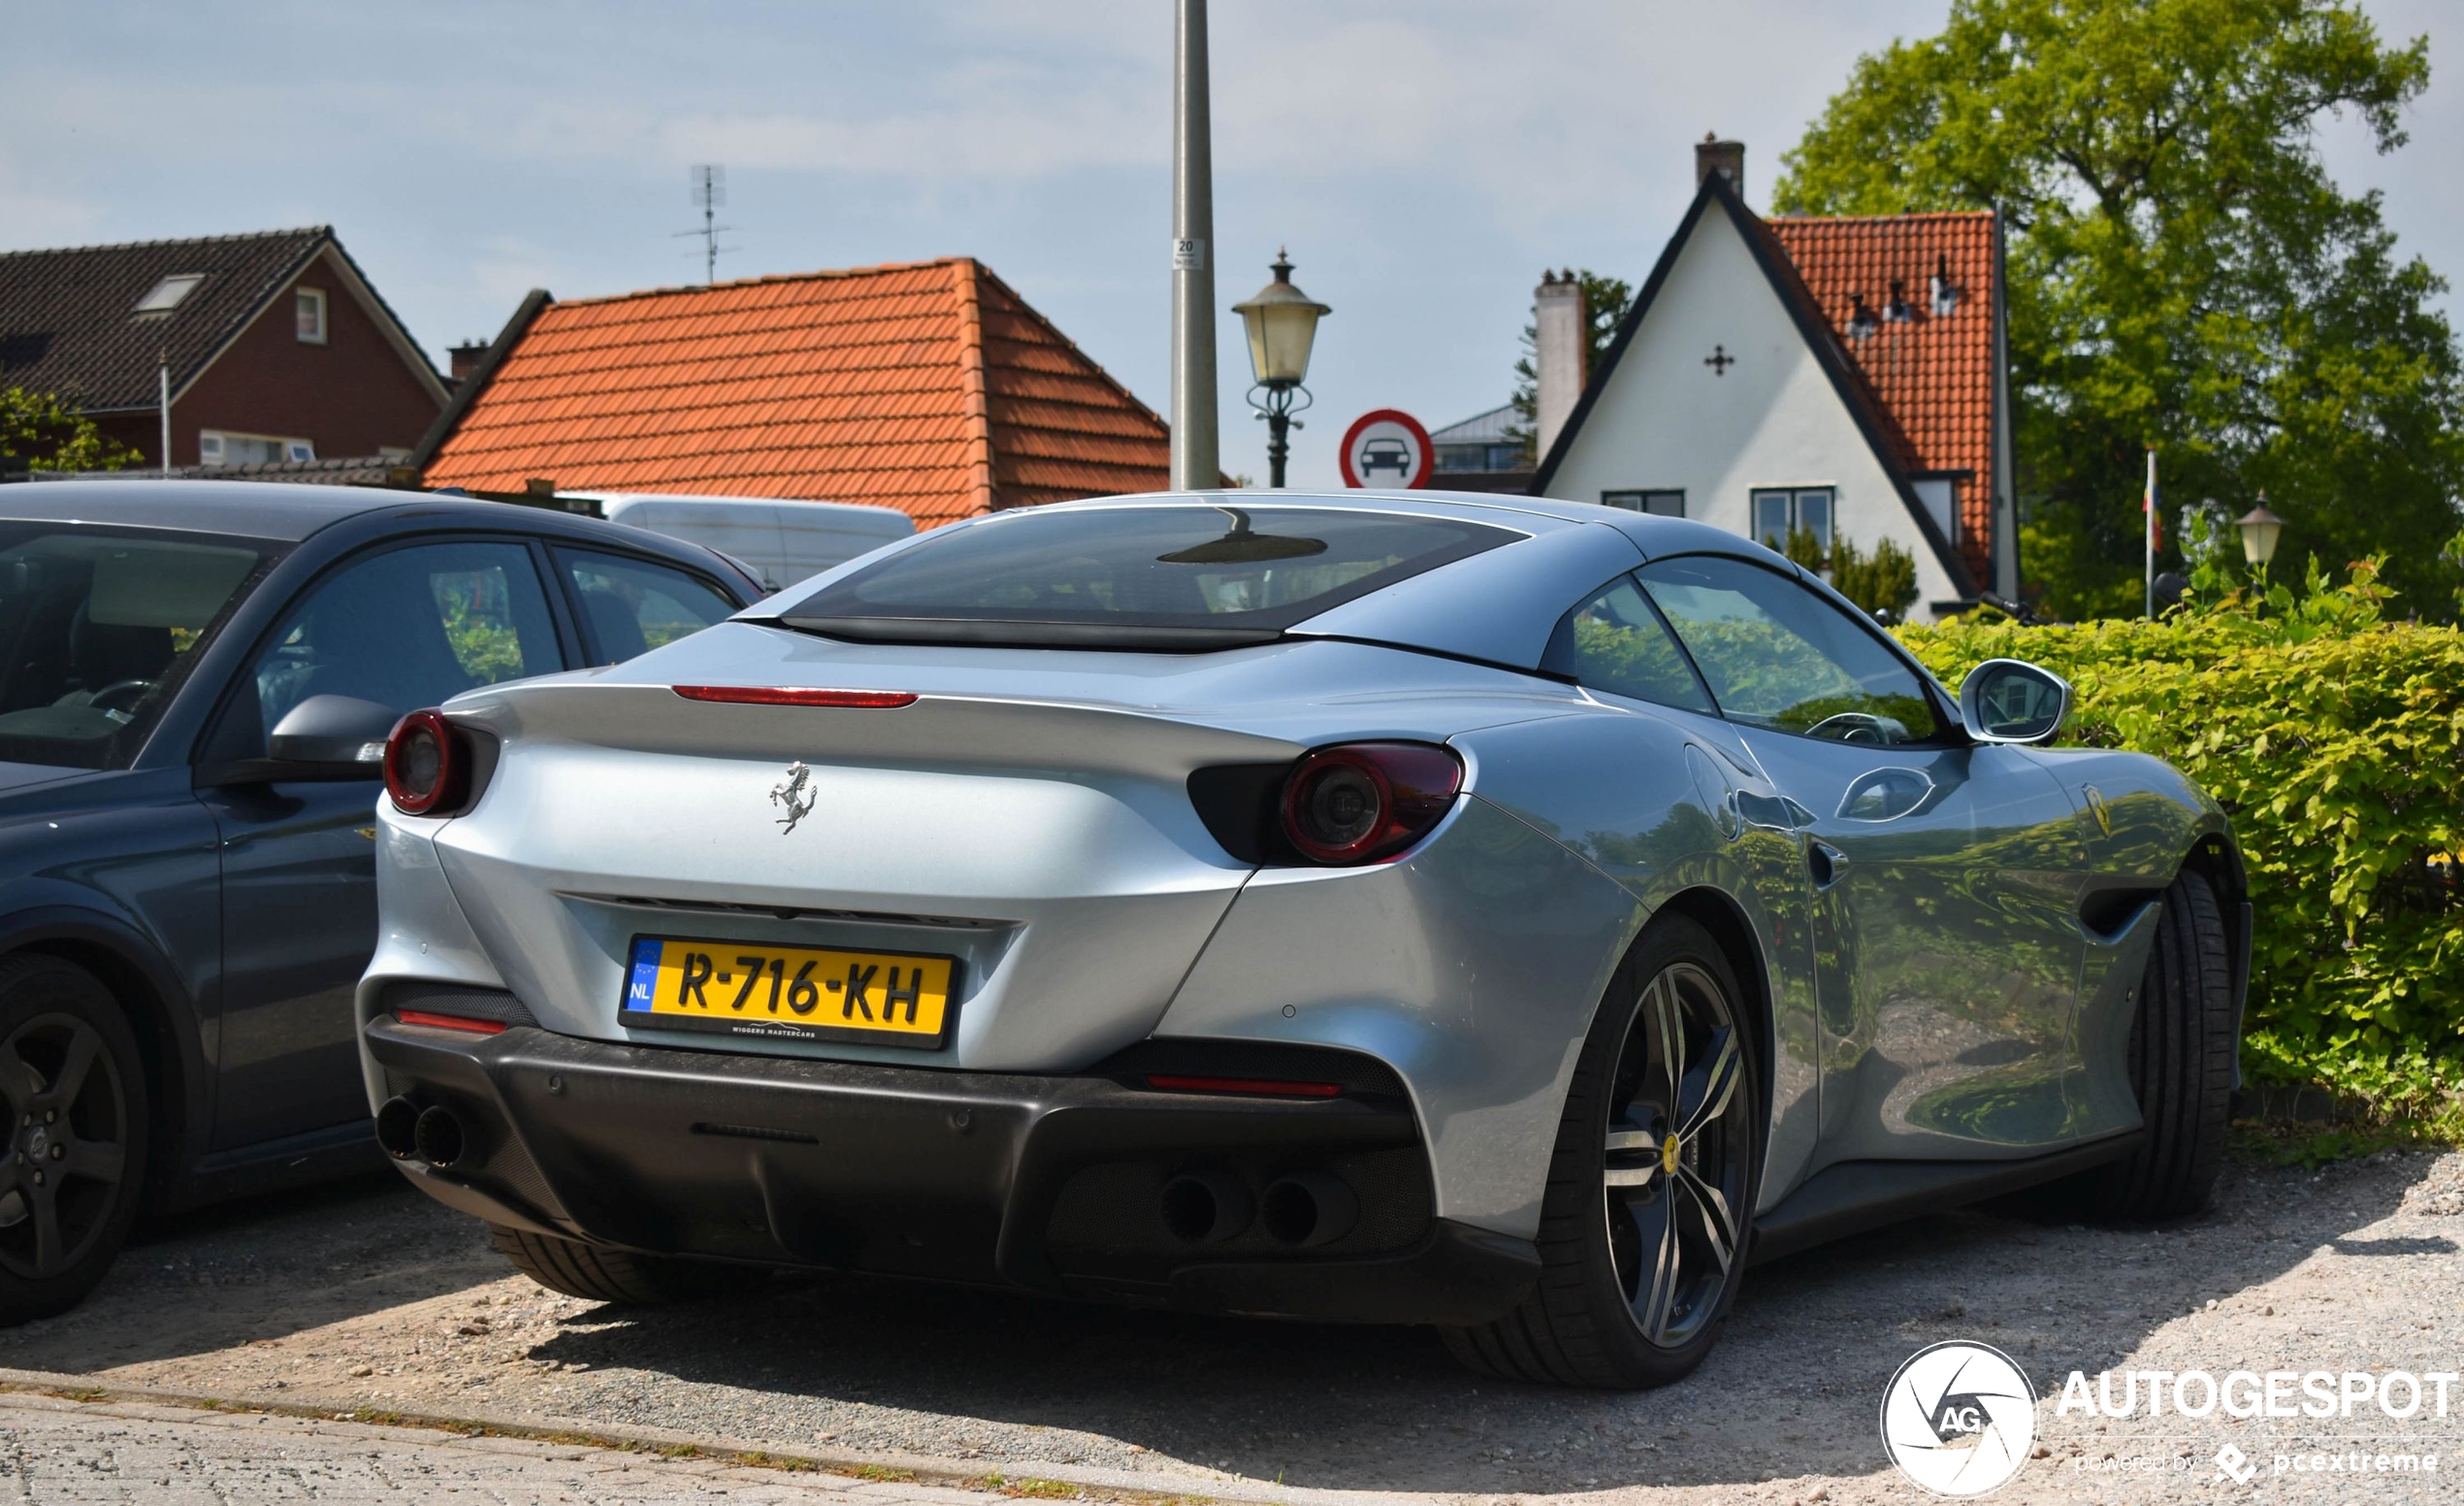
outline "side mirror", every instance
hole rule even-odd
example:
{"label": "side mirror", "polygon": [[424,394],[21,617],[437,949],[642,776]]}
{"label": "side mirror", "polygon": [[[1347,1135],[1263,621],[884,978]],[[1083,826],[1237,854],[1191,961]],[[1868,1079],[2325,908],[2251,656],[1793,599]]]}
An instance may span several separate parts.
{"label": "side mirror", "polygon": [[1976,666],[1963,680],[1959,699],[1962,723],[1968,736],[1976,742],[2032,744],[2049,742],[2064,724],[2072,703],[2072,687],[2059,676],[2037,666],[2014,659],[1994,659]]}
{"label": "side mirror", "polygon": [[391,707],[357,698],[328,694],[308,697],[290,709],[268,735],[268,758],[282,764],[356,766],[355,777],[378,777],[385,744],[402,713]]}

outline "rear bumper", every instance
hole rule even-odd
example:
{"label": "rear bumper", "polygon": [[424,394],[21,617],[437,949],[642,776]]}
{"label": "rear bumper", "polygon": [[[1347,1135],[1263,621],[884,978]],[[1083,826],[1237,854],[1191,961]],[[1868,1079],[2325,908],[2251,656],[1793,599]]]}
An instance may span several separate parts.
{"label": "rear bumper", "polygon": [[[408,1159],[396,1163],[439,1201],[491,1221],[644,1252],[873,1271],[1204,1310],[1344,1321],[1471,1324],[1501,1316],[1530,1292],[1540,1266],[1530,1242],[1434,1218],[1428,1153],[1402,1098],[1365,1091],[1317,1101],[1154,1092],[1134,1077],[1002,1075],[597,1043],[520,1025],[491,1037],[408,1026],[379,1015],[363,1033],[373,1083],[422,1107],[446,1107],[463,1128],[464,1151],[443,1168]],[[1193,1171],[1254,1208],[1280,1177],[1337,1177],[1358,1201],[1343,1232],[1307,1245],[1283,1242],[1256,1216],[1220,1238],[1179,1238],[1161,1211],[1165,1184]]]}

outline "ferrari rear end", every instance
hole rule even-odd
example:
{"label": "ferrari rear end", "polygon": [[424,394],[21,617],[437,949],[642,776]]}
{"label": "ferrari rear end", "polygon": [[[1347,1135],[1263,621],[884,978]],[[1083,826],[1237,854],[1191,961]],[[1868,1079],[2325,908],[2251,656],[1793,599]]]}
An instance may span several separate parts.
{"label": "ferrari rear end", "polygon": [[[1275,528],[1225,507],[1105,511],[1020,566],[1015,542],[971,553],[931,536],[824,577],[814,592],[612,669],[493,688],[406,720],[389,748],[379,867],[384,936],[359,995],[368,1085],[384,1147],[428,1193],[524,1239],[638,1259],[854,1268],[1231,1311],[1466,1325],[1511,1308],[1538,1269],[1529,1239],[1572,1024],[1551,1018],[1597,997],[1602,963],[1580,946],[1540,956],[1520,907],[1632,933],[1634,901],[1616,885],[1479,798],[1461,731],[1577,711],[1572,693],[1513,670],[1289,630],[1378,590],[1523,540],[1478,522],[1313,517]],[[1519,887],[1500,911],[1501,853]]]}

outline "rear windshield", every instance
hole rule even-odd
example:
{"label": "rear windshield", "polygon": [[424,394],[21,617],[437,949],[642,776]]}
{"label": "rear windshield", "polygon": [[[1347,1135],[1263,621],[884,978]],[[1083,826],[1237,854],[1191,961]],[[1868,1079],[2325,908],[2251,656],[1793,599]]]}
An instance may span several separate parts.
{"label": "rear windshield", "polygon": [[267,561],[253,541],[57,524],[0,524],[0,761],[99,769],[124,767],[230,606]]}
{"label": "rear windshield", "polygon": [[787,624],[837,637],[878,640],[1198,649],[1269,641],[1296,623],[1416,574],[1521,538],[1506,529],[1435,517],[1330,508],[1186,505],[1018,512],[930,536],[782,609]]}

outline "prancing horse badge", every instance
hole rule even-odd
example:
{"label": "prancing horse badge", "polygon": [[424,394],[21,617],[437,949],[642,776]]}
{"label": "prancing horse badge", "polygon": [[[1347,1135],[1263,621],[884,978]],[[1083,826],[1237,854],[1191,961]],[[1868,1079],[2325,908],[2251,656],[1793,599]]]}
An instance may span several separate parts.
{"label": "prancing horse badge", "polygon": [[768,799],[774,803],[783,806],[787,813],[775,822],[782,827],[782,835],[790,833],[813,809],[817,797],[809,787],[811,769],[799,760],[790,765],[785,779],[770,790]]}

